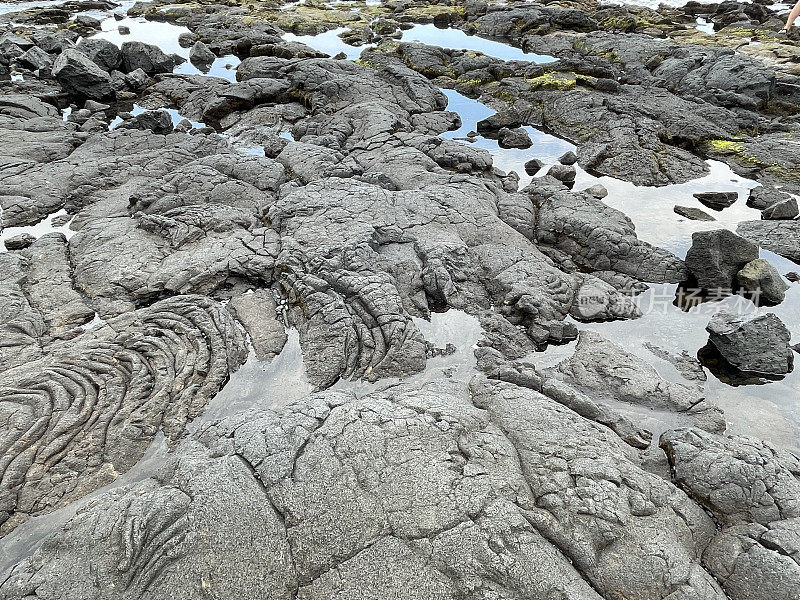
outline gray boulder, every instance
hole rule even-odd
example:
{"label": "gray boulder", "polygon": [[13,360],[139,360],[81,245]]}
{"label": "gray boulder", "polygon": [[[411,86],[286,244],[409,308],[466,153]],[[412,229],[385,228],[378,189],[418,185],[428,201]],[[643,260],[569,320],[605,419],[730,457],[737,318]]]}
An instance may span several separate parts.
{"label": "gray boulder", "polygon": [[70,93],[94,99],[102,99],[112,95],[111,78],[109,74],[103,70],[81,51],[74,49],[67,49],[59,55],[53,66],[53,74],[64,89]]}
{"label": "gray boulder", "polygon": [[35,70],[49,70],[53,67],[54,59],[49,54],[37,46],[33,46],[23,53],[17,60],[21,63]]}
{"label": "gray boulder", "polygon": [[577,157],[575,153],[571,151],[567,151],[558,159],[561,164],[566,165],[574,165],[577,161]]}
{"label": "gray boulder", "polygon": [[753,188],[750,192],[747,202],[747,206],[761,210],[763,210],[776,203],[790,198],[790,195],[775,188],[775,187],[767,185]]}
{"label": "gray boulder", "polygon": [[124,121],[119,127],[121,129],[133,129],[150,130],[154,133],[159,134],[164,134],[171,133],[173,129],[172,119],[169,113],[163,110],[157,110],[155,111],[146,111]]}
{"label": "gray boulder", "polygon": [[739,224],[737,228],[738,234],[763,248],[796,262],[800,262],[800,221],[794,220],[761,220],[757,221],[746,221]]}
{"label": "gray boulder", "polygon": [[794,219],[799,215],[797,200],[793,197],[791,197],[777,202],[762,211],[761,218],[769,220]]}
{"label": "gray boulder", "polygon": [[574,183],[576,175],[576,170],[574,166],[558,164],[552,166],[548,171],[548,175],[558,180],[563,182],[569,186],[569,185]]}
{"label": "gray boulder", "polygon": [[190,48],[189,58],[190,62],[195,65],[207,66],[214,62],[216,57],[212,51],[203,42],[198,41]]}
{"label": "gray boulder", "polygon": [[775,267],[765,259],[758,258],[748,263],[737,273],[737,282],[745,289],[755,294],[753,300],[757,303],[772,305],[782,302],[789,287],[783,280]]}
{"label": "gray boulder", "polygon": [[36,241],[36,237],[28,233],[23,233],[8,238],[3,242],[7,250],[20,250],[28,247]]}
{"label": "gray boulder", "polygon": [[508,129],[510,128],[502,128],[498,133],[498,145],[502,148],[516,148],[525,149],[532,146],[532,142],[528,134],[524,129],[520,128]]}
{"label": "gray boulder", "polygon": [[703,204],[714,210],[720,211],[730,206],[736,202],[738,198],[738,192],[704,192],[702,193],[695,193],[694,197]]}
{"label": "gray boulder", "polygon": [[83,53],[102,69],[109,72],[120,69],[122,63],[122,53],[119,47],[107,40],[95,38],[87,38],[81,40],[77,47]]}
{"label": "gray boulder", "polygon": [[175,60],[173,56],[166,54],[160,49],[157,46],[137,41],[132,41],[123,43],[121,50],[122,54],[122,70],[127,73],[140,69],[149,75],[172,72],[175,66]]}
{"label": "gray boulder", "polygon": [[524,164],[524,168],[526,173],[531,176],[535,176],[542,168],[544,164],[540,159],[535,158],[528,161]]}
{"label": "gray boulder", "polygon": [[591,186],[583,191],[597,199],[602,199],[608,196],[608,192],[607,188],[603,185],[598,183]]}
{"label": "gray boulder", "polygon": [[692,245],[687,253],[685,262],[701,289],[731,289],[737,273],[749,262],[759,257],[758,247],[754,244],[726,229],[710,231],[696,232],[692,235]]}
{"label": "gray boulder", "polygon": [[757,377],[780,377],[790,372],[793,367],[793,355],[790,343],[790,332],[779,318],[771,313],[755,316],[741,316],[726,312],[720,312],[713,317],[705,329],[710,333],[709,341],[732,367],[744,374]]}

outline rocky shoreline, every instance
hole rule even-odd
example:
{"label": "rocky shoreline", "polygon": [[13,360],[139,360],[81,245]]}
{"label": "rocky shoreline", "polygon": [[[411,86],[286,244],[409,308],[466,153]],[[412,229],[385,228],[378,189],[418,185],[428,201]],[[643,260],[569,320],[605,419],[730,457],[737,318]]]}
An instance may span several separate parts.
{"label": "rocky shoreline", "polygon": [[567,0],[545,3],[464,1],[134,2],[70,0],[0,4],[0,446],[0,598],[531,599],[792,600],[800,596],[800,378],[793,368],[800,326],[800,158],[800,36],[777,36],[783,20],[776,6],[731,2],[652,8]]}

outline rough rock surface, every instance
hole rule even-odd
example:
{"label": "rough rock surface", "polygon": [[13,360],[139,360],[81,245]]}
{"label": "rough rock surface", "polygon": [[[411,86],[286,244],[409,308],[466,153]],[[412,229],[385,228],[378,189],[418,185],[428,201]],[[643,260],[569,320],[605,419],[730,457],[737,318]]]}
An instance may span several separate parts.
{"label": "rough rock surface", "polygon": [[777,269],[765,259],[755,259],[744,266],[737,274],[737,281],[743,288],[757,294],[758,303],[772,305],[782,303],[785,297],[785,292],[789,289],[789,285],[785,283]]}
{"label": "rough rock surface", "polygon": [[[731,188],[701,181],[714,157],[759,184],[748,203],[764,211],[800,192],[796,146],[800,81],[794,36],[774,37],[779,18],[765,5],[728,3],[652,9],[581,3],[491,5],[479,0],[440,3],[188,3],[154,0],[127,7],[131,23],[107,0],[71,0],[0,15],[0,233],[29,235],[0,256],[0,599],[173,598],[557,600],[793,600],[798,594],[797,458],[762,441],[722,436],[727,422],[711,396],[726,395],[692,357],[690,319],[672,308],[666,322],[649,312],[640,323],[583,324],[642,317],[637,297],[653,283],[684,282],[691,270],[674,253],[645,242],[622,211],[631,183],[646,187],[656,220],[664,217],[662,197]],[[534,60],[503,60],[482,53],[401,41],[406,29],[422,22],[512,42]],[[738,263],[724,238],[708,250],[727,283],[782,291],[779,276],[757,260]],[[788,254],[797,238],[793,220],[742,224],[743,236]],[[88,11],[114,12],[123,49],[94,37],[99,23]],[[745,425],[777,437],[795,422],[776,413]],[[676,252],[699,227],[672,217],[665,224]],[[337,37],[349,45],[334,58],[312,47]],[[671,337],[658,345],[624,336],[644,329]],[[731,355],[768,357],[746,351],[757,335],[732,343]],[[697,15],[715,23],[714,37],[696,31]],[[196,64],[176,69],[175,42]],[[772,390],[751,397],[754,415]],[[284,33],[325,35],[300,43]],[[531,147],[527,126],[543,130]]]}
{"label": "rough rock surface", "polygon": [[800,262],[800,221],[747,221],[739,224],[736,231],[739,235],[764,248],[796,262]]}
{"label": "rough rock surface", "polygon": [[800,593],[800,564],[797,560],[798,538],[800,531],[800,464],[796,457],[757,440],[741,437],[719,438],[697,430],[666,431],[659,442],[668,455],[673,471],[673,481],[693,498],[711,511],[722,527],[703,553],[703,564],[719,580],[729,597],[735,600],[790,599]]}
{"label": "rough rock surface", "polygon": [[759,258],[758,246],[726,229],[719,230],[697,232],[692,235],[692,245],[686,256],[686,265],[700,287],[704,289],[732,289],[737,273],[748,263]]}
{"label": "rough rock surface", "polygon": [[3,442],[2,510],[0,517],[2,531],[6,532],[31,516],[54,510],[112,481],[136,463],[160,429],[171,440],[178,440],[188,421],[199,415],[230,375],[245,359],[244,339],[228,313],[219,304],[200,296],[179,296],[118,317],[81,336],[76,343],[54,348],[47,356],[4,371],[0,378],[0,404],[5,422],[13,423]]}
{"label": "rough rock surface", "polygon": [[[687,597],[726,598],[700,562],[700,554],[715,530],[712,521],[675,486],[641,469],[635,456],[604,428],[588,423],[564,407],[535,392],[504,383],[483,381],[467,389],[457,384],[431,383],[420,389],[403,386],[357,398],[344,393],[317,394],[278,412],[260,411],[208,425],[181,446],[166,468],[148,479],[103,494],[72,519],[65,534],[45,544],[2,585],[19,596],[35,589],[40,598],[59,598],[59,588],[90,595],[101,588],[116,598],[133,589],[141,597],[156,597],[159,589],[190,599],[202,586],[226,597],[247,598],[268,589],[271,598],[359,598],[367,588],[378,597],[445,598],[523,595],[543,599],[556,595],[591,600],[614,596],[620,590],[663,597],[678,590]],[[646,580],[628,566],[630,559],[649,570]],[[104,546],[99,553],[86,542],[94,537]],[[159,552],[166,542],[171,552]]]}
{"label": "rough rock surface", "polygon": [[110,96],[112,92],[110,75],[84,54],[76,49],[67,49],[54,61],[52,73],[66,90],[72,93],[94,99],[100,99]]}
{"label": "rough rock surface", "polygon": [[721,409],[706,401],[699,390],[682,384],[669,382],[660,377],[654,369],[637,357],[625,351],[593,331],[582,331],[575,354],[558,365],[558,373],[566,380],[591,397],[616,401],[647,409],[685,413],[704,429],[717,432],[724,431],[725,424]]}
{"label": "rough rock surface", "polygon": [[725,312],[720,312],[715,315],[706,327],[710,335],[709,340],[732,366],[745,374],[759,376],[781,376],[791,371],[793,364],[793,354],[789,343],[791,334],[779,318],[771,313],[754,317],[740,316]]}

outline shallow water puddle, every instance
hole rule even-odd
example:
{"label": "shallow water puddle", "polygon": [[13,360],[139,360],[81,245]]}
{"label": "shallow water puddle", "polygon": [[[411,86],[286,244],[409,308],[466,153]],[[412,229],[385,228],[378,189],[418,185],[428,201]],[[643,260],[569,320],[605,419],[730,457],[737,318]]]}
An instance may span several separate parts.
{"label": "shallow water puddle", "polygon": [[367,44],[358,47],[350,45],[344,42],[339,36],[343,32],[348,31],[348,28],[338,28],[315,35],[298,35],[288,32],[282,36],[285,41],[299,42],[305,44],[321,52],[328,54],[332,57],[343,52],[348,60],[357,60],[365,49],[374,47],[374,44]]}
{"label": "shallow water puddle", "polygon": [[113,483],[98,489],[86,496],[48,514],[32,517],[3,537],[0,543],[0,578],[5,578],[10,574],[10,570],[24,559],[32,555],[48,537],[54,534],[83,508],[108,491],[127,485],[131,485],[155,475],[165,463],[169,454],[169,448],[164,434],[159,432],[153,440],[142,458],[127,472],[119,475]]}
{"label": "shallow water puddle", "polygon": [[713,22],[708,22],[705,18],[701,17],[697,17],[696,22],[696,29],[704,33],[711,35],[715,34]]}
{"label": "shallow water puddle", "polygon": [[[757,182],[736,175],[724,162],[708,160],[709,173],[704,177],[680,184],[675,184],[659,187],[639,186],[607,176],[595,177],[579,168],[574,189],[584,189],[596,183],[602,183],[610,193],[602,202],[625,213],[633,222],[640,239],[669,250],[683,258],[691,244],[691,234],[698,231],[726,228],[734,230],[741,221],[760,220],[760,211],[745,205],[751,189],[758,186]],[[718,191],[738,193],[739,198],[733,205],[718,212],[704,205],[692,194]],[[674,212],[675,205],[701,209],[716,221],[697,221],[688,219]]]}
{"label": "shallow water puddle", "polygon": [[288,339],[282,351],[271,362],[263,362],[257,359],[253,351],[239,370],[231,375],[230,380],[218,394],[212,399],[203,415],[193,422],[193,429],[198,422],[215,420],[251,407],[275,409],[299,400],[313,391],[305,370],[302,351],[297,330],[293,328],[287,330]]}
{"label": "shallow water puddle", "polygon": [[414,317],[412,319],[424,338],[436,348],[436,355],[428,358],[425,369],[419,373],[402,378],[385,378],[376,382],[340,380],[331,389],[355,392],[359,396],[391,387],[400,383],[420,384],[443,378],[467,381],[475,374],[476,359],[474,355],[474,351],[483,331],[477,318],[458,309],[450,309],[441,313],[431,313],[430,320]]}
{"label": "shallow water puddle", "polygon": [[7,2],[0,2],[0,15],[18,12],[34,8],[45,7],[55,7],[65,3],[68,0],[35,0],[15,3]]}
{"label": "shallow water puddle", "polygon": [[[72,217],[67,214],[66,210],[62,209],[46,217],[38,223],[30,226],[12,227],[7,227],[0,231],[0,253],[6,252],[5,241],[13,237],[24,234],[28,234],[38,239],[41,236],[51,233],[62,233],[68,240],[74,233],[69,227]],[[65,220],[65,222],[57,225],[53,223],[54,218],[58,222]]]}
{"label": "shallow water puddle", "polygon": [[[118,22],[114,17],[110,17],[101,22],[101,31],[89,37],[108,40],[118,46],[127,41],[140,41],[155,45],[168,54],[176,54],[188,60],[189,49],[181,47],[177,38],[183,33],[190,32],[187,28],[164,22],[150,21],[140,17],[126,17]],[[131,30],[129,34],[124,34],[119,31],[120,26],[127,27]]]}
{"label": "shallow water puddle", "polygon": [[556,61],[555,57],[524,52],[520,49],[504,43],[483,38],[476,35],[469,35],[459,29],[449,28],[439,28],[432,24],[416,25],[402,32],[401,42],[421,42],[425,44],[451,49],[477,51],[489,56],[508,61],[517,60],[533,62],[542,64]]}

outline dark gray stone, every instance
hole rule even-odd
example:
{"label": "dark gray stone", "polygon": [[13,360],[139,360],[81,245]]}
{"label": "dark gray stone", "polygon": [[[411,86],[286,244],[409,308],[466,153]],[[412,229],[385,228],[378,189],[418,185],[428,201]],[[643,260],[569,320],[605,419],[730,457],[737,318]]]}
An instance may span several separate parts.
{"label": "dark gray stone", "polygon": [[774,305],[783,302],[788,285],[784,282],[776,268],[766,260],[760,258],[747,263],[737,274],[737,280],[740,286],[754,294],[752,297],[755,302],[770,305]]}
{"label": "dark gray stone", "polygon": [[791,335],[787,328],[777,316],[771,313],[755,316],[743,316],[725,312],[720,312],[713,317],[706,328],[710,335],[709,340],[730,365],[745,375],[769,377],[784,376],[792,370],[793,362],[793,354],[789,343]]}
{"label": "dark gray stone", "polygon": [[759,257],[758,247],[754,244],[726,229],[710,231],[696,232],[692,234],[692,245],[687,253],[685,261],[688,268],[700,287],[704,289],[731,289],[737,273],[748,263]]}
{"label": "dark gray stone", "polygon": [[800,213],[798,210],[798,202],[793,196],[784,200],[779,201],[772,205],[762,211],[761,216],[762,219],[773,220],[789,220],[797,218]]}
{"label": "dark gray stone", "polygon": [[122,63],[122,53],[119,47],[107,40],[95,38],[84,38],[78,44],[77,48],[87,56],[102,69],[109,72],[120,69]]}
{"label": "dark gray stone", "polygon": [[558,159],[561,164],[566,165],[574,165],[577,161],[577,157],[573,151],[567,151]]}
{"label": "dark gray stone", "polygon": [[514,148],[525,149],[532,146],[532,142],[528,134],[524,129],[520,128],[511,129],[507,128],[502,128],[498,133],[498,145],[502,148]]}
{"label": "dark gray stone", "polygon": [[691,220],[706,221],[715,221],[716,219],[707,213],[700,209],[692,207],[687,207],[676,205],[673,210],[679,215]]}
{"label": "dark gray stone", "polygon": [[171,55],[167,55],[157,46],[138,41],[124,42],[121,47],[122,57],[122,70],[127,74],[140,69],[148,75],[153,75],[161,73],[170,73],[176,65],[175,60]]}
{"label": "dark gray stone", "polygon": [[28,247],[36,241],[36,237],[27,233],[23,233],[18,235],[7,238],[4,242],[6,249],[11,251],[16,250],[20,250]]}
{"label": "dark gray stone", "polygon": [[79,50],[75,49],[67,49],[58,56],[53,65],[53,74],[65,90],[73,94],[99,100],[112,95],[111,80],[110,75]]}
{"label": "dark gray stone", "polygon": [[701,193],[695,193],[694,197],[704,205],[715,210],[720,211],[730,206],[738,200],[738,192],[703,192]]}

